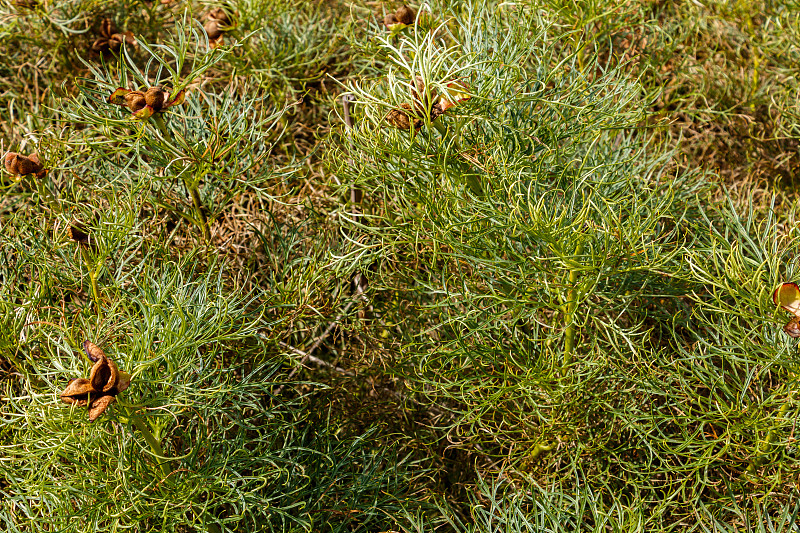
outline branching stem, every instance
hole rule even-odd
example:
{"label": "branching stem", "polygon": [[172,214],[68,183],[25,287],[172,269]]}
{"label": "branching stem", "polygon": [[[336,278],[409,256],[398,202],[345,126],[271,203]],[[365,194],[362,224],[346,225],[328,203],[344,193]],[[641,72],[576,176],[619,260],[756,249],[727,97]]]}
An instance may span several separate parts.
{"label": "branching stem", "polygon": [[[579,271],[576,267],[570,270],[568,281],[569,285],[567,296],[565,319],[566,328],[565,333],[563,368],[565,369],[570,365],[575,344],[576,331],[575,316],[578,300],[577,280]],[[576,256],[582,255],[583,250],[583,245],[581,242],[576,249]]]}
{"label": "branching stem", "polygon": [[[749,463],[746,471],[748,475],[754,475],[757,469],[766,462],[775,442],[777,441],[779,431],[777,427],[773,427],[768,433],[765,440],[760,443],[756,448],[756,453]],[[792,402],[793,393],[782,405],[778,412],[776,426],[785,417],[788,412]]]}
{"label": "branching stem", "polygon": [[84,259],[90,279],[92,295],[96,311],[98,318],[102,319],[102,313],[100,303],[100,291],[98,283],[98,277],[100,269],[100,266],[95,264],[92,260],[89,253],[85,247],[80,246],[81,253]]}

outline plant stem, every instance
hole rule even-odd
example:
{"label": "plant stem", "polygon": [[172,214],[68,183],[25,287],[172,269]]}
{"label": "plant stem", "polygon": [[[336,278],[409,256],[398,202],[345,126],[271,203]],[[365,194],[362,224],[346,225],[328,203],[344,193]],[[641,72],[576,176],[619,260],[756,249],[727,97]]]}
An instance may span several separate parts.
{"label": "plant stem", "polygon": [[[130,418],[145,439],[154,455],[161,461],[159,465],[165,479],[174,471],[168,461],[163,461],[164,453],[159,441],[155,437],[142,419],[137,414],[131,414]],[[213,533],[221,533],[220,527],[213,523],[205,523],[208,530]],[[194,513],[197,514],[194,509],[194,505],[190,505]]]}
{"label": "plant stem", "polygon": [[[571,362],[573,352],[575,344],[576,329],[575,322],[575,313],[577,308],[578,292],[576,284],[578,277],[578,269],[574,268],[569,273],[568,283],[570,287],[567,296],[565,319],[566,325],[563,364],[563,369],[567,368]],[[579,243],[576,249],[576,256],[581,255],[583,251],[583,244]]]}
{"label": "plant stem", "polygon": [[540,442],[536,445],[531,453],[530,460],[536,460],[542,453],[551,451],[555,448],[555,443],[545,444]]}
{"label": "plant stem", "polygon": [[[190,193],[197,216],[203,237],[206,243],[210,242],[210,231],[207,217],[204,211],[202,202],[200,196],[199,190],[196,184],[184,178],[184,182]],[[166,125],[162,116],[158,113],[151,117],[165,139],[170,139],[172,136]]]}
{"label": "plant stem", "polygon": [[197,218],[200,222],[200,225],[203,237],[206,243],[210,242],[210,232],[207,219],[200,196],[198,188],[193,184],[191,184],[187,181],[185,181],[187,187],[190,193],[197,214]]}
{"label": "plant stem", "polygon": [[[768,433],[766,439],[759,444],[756,448],[756,453],[754,458],[750,461],[746,470],[748,475],[755,475],[756,469],[766,462],[769,454],[778,437],[778,429],[774,427]],[[779,410],[777,417],[778,422],[783,419],[791,406],[792,394],[783,404]]]}
{"label": "plant stem", "polygon": [[99,272],[99,267],[94,267],[88,252],[82,245],[79,245],[87,268],[90,279],[93,300],[95,305],[96,311],[98,318],[102,319],[102,313],[100,303],[100,292],[98,282],[97,280]]}
{"label": "plant stem", "polygon": [[160,467],[165,478],[172,472],[171,466],[165,461],[163,461],[164,455],[163,450],[158,440],[154,436],[142,419],[137,414],[132,414],[131,418],[134,424],[147,442],[150,447],[152,452],[159,458],[160,463]]}

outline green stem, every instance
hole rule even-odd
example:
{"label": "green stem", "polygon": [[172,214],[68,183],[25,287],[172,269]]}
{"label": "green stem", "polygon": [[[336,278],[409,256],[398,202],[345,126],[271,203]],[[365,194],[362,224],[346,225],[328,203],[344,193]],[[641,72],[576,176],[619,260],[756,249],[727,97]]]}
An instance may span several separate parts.
{"label": "green stem", "polygon": [[[573,268],[569,274],[568,282],[570,287],[567,296],[565,319],[566,324],[564,349],[563,368],[566,369],[571,362],[573,352],[575,345],[576,330],[575,319],[575,315],[577,307],[578,296],[577,281],[579,272],[577,268]],[[581,242],[576,249],[576,256],[582,255],[583,250],[583,245]]]}
{"label": "green stem", "polygon": [[171,474],[172,470],[168,462],[163,460],[164,456],[163,450],[158,440],[154,436],[142,419],[134,413],[131,417],[134,424],[141,433],[145,440],[148,444],[153,454],[157,456],[160,463],[160,467],[165,478]]}
{"label": "green stem", "polygon": [[542,454],[553,450],[555,446],[555,443],[547,444],[542,443],[538,443],[534,448],[531,453],[530,460],[536,460]]}
{"label": "green stem", "polygon": [[98,278],[100,266],[94,267],[88,252],[82,245],[79,245],[87,268],[90,279],[93,300],[95,305],[96,311],[98,318],[102,319],[102,312],[100,304],[100,292],[97,278]]}
{"label": "green stem", "polygon": [[[197,219],[202,232],[203,238],[207,243],[210,242],[210,231],[207,217],[204,210],[198,187],[195,183],[184,178],[184,182],[190,193],[195,210],[197,214]],[[160,114],[155,114],[152,118],[154,122],[166,140],[173,137],[167,128],[163,118]]]}
{"label": "green stem", "polygon": [[[774,444],[778,438],[778,429],[774,426],[768,433],[766,439],[757,446],[755,457],[750,461],[746,470],[747,474],[754,475],[758,467],[762,466],[766,462]],[[777,417],[778,422],[785,417],[790,408],[793,395],[790,395],[788,399],[784,402],[779,411]]]}
{"label": "green stem", "polygon": [[[155,437],[142,419],[137,414],[131,414],[130,417],[136,427],[140,432],[149,446],[154,455],[158,458],[160,467],[165,479],[174,471],[168,461],[164,461],[165,456],[159,441]],[[212,522],[205,523],[208,530],[212,533],[221,533],[220,527]],[[195,510],[193,504],[190,504],[192,511],[198,514]]]}
{"label": "green stem", "polygon": [[187,182],[186,185],[189,190],[201,228],[204,240],[208,243],[210,240],[210,232],[208,222],[200,196],[198,188],[193,184]]}

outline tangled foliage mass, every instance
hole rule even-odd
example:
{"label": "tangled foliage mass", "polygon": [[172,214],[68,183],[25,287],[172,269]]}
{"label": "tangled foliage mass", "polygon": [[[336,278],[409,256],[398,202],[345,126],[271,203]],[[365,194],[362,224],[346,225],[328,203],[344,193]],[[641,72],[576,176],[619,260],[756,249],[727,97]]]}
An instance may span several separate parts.
{"label": "tangled foliage mass", "polygon": [[795,432],[800,403],[797,178],[800,167],[800,4],[795,0],[603,3],[559,0],[400,3],[269,0],[192,1],[0,0],[0,361],[0,522],[4,531],[210,531],[452,532],[607,531],[798,531],[800,451]]}

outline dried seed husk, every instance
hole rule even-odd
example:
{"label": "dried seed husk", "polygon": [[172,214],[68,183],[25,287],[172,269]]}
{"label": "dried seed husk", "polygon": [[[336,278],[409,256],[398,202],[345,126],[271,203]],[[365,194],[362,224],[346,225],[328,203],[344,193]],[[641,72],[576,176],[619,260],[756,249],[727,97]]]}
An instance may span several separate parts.
{"label": "dried seed husk", "polygon": [[28,156],[12,152],[8,152],[5,157],[4,162],[6,171],[14,175],[18,175],[39,174],[44,171],[41,164],[37,153],[34,153]]}
{"label": "dried seed husk", "polygon": [[93,343],[87,340],[83,344],[84,349],[89,359],[93,362],[97,362],[106,357],[103,351],[100,347]]}
{"label": "dried seed husk", "polygon": [[134,35],[131,31],[127,31],[123,33],[116,33],[111,36],[108,41],[109,47],[112,51],[118,51],[121,47],[123,43],[127,43],[130,46],[136,47],[137,45]]}
{"label": "dried seed husk", "polygon": [[65,403],[69,404],[86,405],[87,400],[90,393],[96,393],[88,379],[80,378],[74,378],[69,380],[68,384],[64,391],[60,394],[61,400]]}
{"label": "dried seed husk", "polygon": [[204,24],[204,28],[208,36],[210,41],[215,41],[223,36],[223,31],[216,20],[209,20]]}
{"label": "dried seed husk", "polygon": [[116,379],[115,364],[112,368],[112,362],[105,356],[93,365],[91,370],[89,379],[93,388],[97,391],[102,392],[108,392],[115,385]]}
{"label": "dried seed husk", "polygon": [[409,25],[415,24],[416,16],[416,11],[406,5],[401,6],[403,7],[398,8],[395,12],[394,16],[398,23]]}
{"label": "dried seed husk", "polygon": [[100,27],[99,34],[107,39],[110,38],[113,34],[117,33],[117,29],[112,19],[108,18],[104,18],[101,22]]}
{"label": "dried seed husk", "polygon": [[147,106],[147,102],[144,94],[138,91],[134,91],[125,95],[125,103],[132,113],[135,113],[143,109]]}
{"label": "dried seed husk", "polygon": [[800,316],[800,287],[795,283],[784,283],[777,288],[773,294],[773,300],[776,305],[780,305],[782,308],[796,316]]}
{"label": "dried seed husk", "polygon": [[91,400],[88,406],[88,418],[90,422],[94,421],[115,401],[115,397],[111,395],[103,395]]}
{"label": "dried seed husk", "polygon": [[209,11],[207,15],[208,19],[217,21],[223,25],[230,25],[230,17],[227,11],[224,8],[218,7]]}
{"label": "dried seed husk", "polygon": [[130,386],[131,380],[131,375],[128,373],[123,371],[119,371],[117,381],[115,385],[115,388],[112,392],[115,394],[120,393],[126,390]]}
{"label": "dried seed husk", "polygon": [[145,100],[146,104],[152,108],[154,112],[158,112],[163,109],[166,95],[161,87],[150,87],[145,94]]}
{"label": "dried seed husk", "polygon": [[389,124],[399,129],[406,130],[410,129],[412,125],[416,129],[420,129],[424,124],[423,120],[416,117],[413,118],[413,123],[408,113],[412,110],[411,105],[405,103],[400,105],[405,111],[395,109],[390,111],[387,116],[386,119]]}
{"label": "dried seed husk", "polygon": [[785,333],[787,333],[790,337],[795,338],[800,338],[800,317],[793,317],[790,322],[785,325],[783,329]]}

